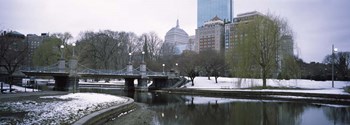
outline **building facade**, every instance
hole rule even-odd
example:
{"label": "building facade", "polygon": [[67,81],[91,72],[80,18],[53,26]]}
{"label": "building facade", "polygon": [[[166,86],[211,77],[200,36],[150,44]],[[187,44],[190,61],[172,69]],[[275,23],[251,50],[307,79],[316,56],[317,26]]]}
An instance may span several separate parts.
{"label": "building facade", "polygon": [[211,19],[216,16],[217,16],[225,22],[232,21],[233,17],[233,0],[197,0],[197,27],[203,26],[205,22]]}
{"label": "building facade", "polygon": [[235,17],[231,23],[229,23],[225,24],[225,50],[227,53],[228,49],[235,47],[234,46],[239,40],[244,38],[247,34],[240,34],[237,27],[238,24],[247,23],[248,23],[258,16],[263,16],[263,14],[259,12],[255,11],[251,11],[253,12],[250,12],[239,14]]}
{"label": "building facade", "polygon": [[165,43],[171,45],[172,45],[176,48],[175,49],[176,54],[181,54],[185,49],[186,51],[189,45],[189,36],[184,30],[180,28],[179,23],[179,22],[177,19],[176,27],[171,28],[166,34],[165,39]]}
{"label": "building facade", "polygon": [[33,62],[32,60],[34,53],[36,49],[37,48],[39,47],[44,40],[44,39],[48,37],[48,33],[41,33],[41,35],[39,36],[35,34],[27,34],[27,36],[25,40],[28,44],[28,52],[27,65],[29,66],[33,66]]}
{"label": "building facade", "polygon": [[189,37],[189,44],[187,49],[191,51],[198,52],[198,42],[196,42],[196,40],[195,35],[193,35]]}
{"label": "building facade", "polygon": [[215,50],[219,52],[223,51],[224,45],[223,46],[224,38],[224,21],[223,21],[218,17],[216,16],[204,24],[204,26],[198,27],[196,30],[196,39],[198,42],[198,48],[199,52],[209,49]]}

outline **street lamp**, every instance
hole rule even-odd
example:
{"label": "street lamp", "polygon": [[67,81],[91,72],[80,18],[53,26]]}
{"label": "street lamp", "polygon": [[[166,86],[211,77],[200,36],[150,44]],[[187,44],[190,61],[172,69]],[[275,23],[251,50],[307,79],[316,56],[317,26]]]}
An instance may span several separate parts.
{"label": "street lamp", "polygon": [[179,76],[180,74],[180,72],[178,67],[178,63],[175,63],[176,68],[176,72],[177,72]]}
{"label": "street lamp", "polygon": [[145,53],[146,52],[142,51],[142,63],[144,63],[144,57]]}
{"label": "street lamp", "polygon": [[75,49],[76,43],[74,43],[72,44],[73,48],[73,58],[75,56],[74,47]]}
{"label": "street lamp", "polygon": [[64,45],[61,45],[60,48],[62,49],[61,52],[61,59],[63,59],[63,55],[64,51],[63,53]]}
{"label": "street lamp", "polygon": [[131,57],[132,53],[129,53],[129,64],[131,64]]}
{"label": "street lamp", "polygon": [[164,70],[165,64],[162,64],[163,68],[163,74],[165,74]]}
{"label": "street lamp", "polygon": [[332,88],[334,88],[334,66],[335,56],[335,52],[339,51],[338,50],[336,47],[335,49],[333,44],[332,47]]}

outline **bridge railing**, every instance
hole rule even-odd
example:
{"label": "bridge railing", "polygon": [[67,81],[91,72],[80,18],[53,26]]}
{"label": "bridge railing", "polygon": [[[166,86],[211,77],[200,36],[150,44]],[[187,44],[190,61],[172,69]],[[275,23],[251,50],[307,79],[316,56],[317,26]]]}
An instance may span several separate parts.
{"label": "bridge railing", "polygon": [[57,67],[43,67],[37,66],[39,67],[24,67],[20,68],[21,71],[30,72],[42,72],[46,73],[57,72],[63,72]]}
{"label": "bridge railing", "polygon": [[159,72],[147,71],[147,75],[150,76],[167,76],[168,74],[168,72]]}
{"label": "bridge railing", "polygon": [[125,70],[93,70],[89,69],[87,70],[88,69],[80,71],[77,73],[82,74],[98,75],[140,75],[140,71],[135,70],[130,72],[128,72]]}

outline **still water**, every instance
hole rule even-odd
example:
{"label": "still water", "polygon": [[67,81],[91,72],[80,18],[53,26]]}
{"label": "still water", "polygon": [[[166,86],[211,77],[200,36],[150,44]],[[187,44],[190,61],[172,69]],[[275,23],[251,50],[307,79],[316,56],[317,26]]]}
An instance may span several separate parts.
{"label": "still water", "polygon": [[238,99],[230,98],[205,97],[188,95],[181,95],[168,93],[130,92],[126,93],[120,90],[98,90],[97,92],[126,96],[133,98],[137,102],[143,103],[147,104],[149,109],[156,112],[157,123],[163,125],[350,125],[350,107],[348,106],[312,104],[307,103],[264,100]]}

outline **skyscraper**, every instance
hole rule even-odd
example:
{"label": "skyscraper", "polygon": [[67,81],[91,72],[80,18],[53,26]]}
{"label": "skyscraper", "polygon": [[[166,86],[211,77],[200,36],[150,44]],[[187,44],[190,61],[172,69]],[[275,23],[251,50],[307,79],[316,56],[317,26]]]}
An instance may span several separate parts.
{"label": "skyscraper", "polygon": [[197,27],[203,26],[206,21],[208,21],[217,15],[220,19],[228,21],[232,21],[233,17],[233,0],[197,0]]}

